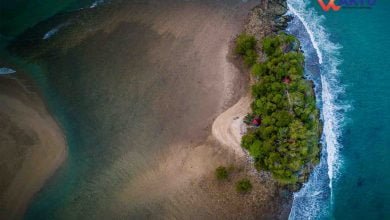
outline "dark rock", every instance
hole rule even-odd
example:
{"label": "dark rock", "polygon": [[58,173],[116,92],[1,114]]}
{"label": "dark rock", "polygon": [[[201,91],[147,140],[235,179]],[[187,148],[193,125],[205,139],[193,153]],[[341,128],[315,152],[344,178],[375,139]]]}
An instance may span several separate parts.
{"label": "dark rock", "polygon": [[284,0],[268,0],[268,9],[272,12],[270,13],[277,15],[275,16],[280,16],[286,13],[288,9],[287,2]]}
{"label": "dark rock", "polygon": [[245,31],[247,34],[255,36],[257,40],[262,40],[265,36],[273,34],[286,29],[289,21],[291,21],[292,17],[293,16],[285,15],[288,9],[287,4],[285,0],[266,0],[261,4],[253,9],[249,14],[248,21],[245,27]]}

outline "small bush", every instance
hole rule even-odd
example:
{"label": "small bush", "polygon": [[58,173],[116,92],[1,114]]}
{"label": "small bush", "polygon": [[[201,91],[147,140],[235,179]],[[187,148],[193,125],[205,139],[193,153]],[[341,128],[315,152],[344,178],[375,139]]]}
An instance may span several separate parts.
{"label": "small bush", "polygon": [[257,42],[255,38],[252,36],[247,35],[245,34],[241,34],[236,40],[236,53],[243,55],[246,55],[247,51],[252,50],[254,50]]}
{"label": "small bush", "polygon": [[241,180],[236,183],[236,188],[237,192],[244,193],[251,191],[252,187],[252,185],[249,179],[245,178]]}
{"label": "small bush", "polygon": [[229,175],[228,171],[226,167],[221,166],[217,168],[215,172],[215,175],[218,180],[225,180],[227,179]]}
{"label": "small bush", "polygon": [[273,55],[276,51],[277,49],[280,45],[280,41],[278,37],[266,37],[263,41],[263,43],[262,48],[265,53],[269,56]]}
{"label": "small bush", "polygon": [[242,55],[244,60],[245,64],[250,67],[256,63],[258,58],[258,56],[256,52],[256,46],[257,42],[255,38],[251,36],[245,34],[241,34],[236,40],[236,53]]}
{"label": "small bush", "polygon": [[258,77],[261,76],[265,75],[266,73],[266,68],[263,64],[259,63],[255,63],[252,67],[251,71],[253,75]]}
{"label": "small bush", "polygon": [[256,62],[258,58],[258,56],[255,50],[248,50],[244,56],[244,63],[248,66],[250,67],[254,65]]}

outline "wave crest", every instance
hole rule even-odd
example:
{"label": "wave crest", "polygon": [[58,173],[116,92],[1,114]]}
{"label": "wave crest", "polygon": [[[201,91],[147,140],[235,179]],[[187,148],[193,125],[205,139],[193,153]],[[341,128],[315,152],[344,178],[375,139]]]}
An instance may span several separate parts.
{"label": "wave crest", "polygon": [[[341,46],[332,42],[323,24],[325,17],[318,15],[314,8],[310,7],[310,2],[299,0],[287,0],[290,13],[299,20],[307,33],[307,35],[318,59],[319,73],[319,78],[318,82],[320,89],[317,90],[317,98],[322,111],[323,129],[322,141],[323,149],[320,163],[313,172],[309,180],[300,191],[294,194],[294,200],[289,219],[316,219],[322,216],[329,217],[333,199],[332,192],[333,183],[336,181],[342,161],[339,155],[339,151],[341,147],[340,140],[344,119],[344,113],[350,107],[340,101],[340,95],[344,93],[344,87],[341,86],[338,79],[341,73],[338,68],[342,61],[339,59]],[[303,48],[306,57],[308,48]]]}

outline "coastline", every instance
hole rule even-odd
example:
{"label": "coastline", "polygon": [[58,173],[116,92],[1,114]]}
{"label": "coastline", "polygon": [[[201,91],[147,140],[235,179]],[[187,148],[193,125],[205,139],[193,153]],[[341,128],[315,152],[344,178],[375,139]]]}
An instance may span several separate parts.
{"label": "coastline", "polygon": [[18,72],[14,74],[5,76],[0,76],[0,123],[2,130],[0,141],[1,151],[1,159],[0,174],[2,177],[0,192],[0,218],[7,219],[21,219],[27,207],[34,195],[39,191],[66,159],[67,153],[66,140],[58,124],[48,111],[37,91],[34,89],[35,85],[22,73]]}
{"label": "coastline", "polygon": [[[227,147],[240,157],[248,157],[247,153],[243,151],[240,144],[242,136],[245,134],[246,126],[242,121],[246,114],[246,113],[250,112],[250,107],[251,99],[249,94],[245,97],[242,97],[236,104],[223,113],[213,122],[212,133],[215,139],[218,140],[221,145]],[[257,6],[252,10],[246,25],[244,33],[250,34],[255,36],[257,40],[261,40],[265,37],[272,35],[271,33],[279,33],[287,28],[287,22],[293,18],[289,15],[284,15],[287,11],[287,1],[280,1],[281,4],[275,8],[270,10],[274,12],[272,12],[259,17],[258,15],[264,12],[264,7],[268,8],[269,5],[261,5]],[[309,177],[314,171],[317,162],[310,162],[307,166],[306,170],[301,178],[301,182],[298,187],[292,187],[289,191],[290,194],[294,192],[298,189],[302,188],[303,183],[307,182]],[[287,218],[291,210],[293,199],[291,196],[290,203],[285,203],[284,210],[287,214],[286,218]],[[311,85],[311,93],[315,95],[313,80],[304,77],[305,82]],[[320,137],[322,133],[322,124],[320,123],[318,131]],[[260,53],[260,60],[264,61],[264,54]],[[267,24],[268,29],[262,29],[261,25]],[[248,69],[242,68],[241,64],[241,72],[248,72]],[[316,157],[319,161],[320,154]],[[253,84],[253,80],[251,77],[251,84]]]}
{"label": "coastline", "polygon": [[[227,58],[238,70],[243,75],[242,77],[247,78],[248,82],[242,97],[238,97],[236,103],[231,104],[229,108],[219,115],[214,121],[212,127],[212,134],[217,141],[223,146],[231,148],[239,157],[244,157],[245,153],[241,145],[241,138],[246,131],[243,119],[250,111],[250,106],[252,99],[250,92],[250,87],[254,82],[254,80],[250,73],[250,68],[247,67],[239,56],[235,53],[234,48],[237,46],[233,40],[230,44]],[[286,28],[288,19],[284,18],[283,20],[279,19],[287,12],[287,4],[285,0],[277,0],[273,1],[264,1],[255,5],[248,13],[245,20],[242,25],[243,32],[254,36],[259,41],[270,35]],[[260,54],[260,59],[263,59],[264,55]]]}

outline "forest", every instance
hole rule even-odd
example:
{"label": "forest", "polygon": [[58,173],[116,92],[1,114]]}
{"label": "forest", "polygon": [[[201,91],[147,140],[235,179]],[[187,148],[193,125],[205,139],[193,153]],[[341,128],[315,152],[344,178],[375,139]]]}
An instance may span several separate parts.
{"label": "forest", "polygon": [[297,186],[306,181],[311,169],[318,163],[320,150],[319,140],[321,132],[321,126],[312,83],[304,78],[304,57],[300,49],[300,43],[294,36],[284,33],[264,38],[260,45],[253,36],[242,34],[236,39],[236,53],[242,57],[244,62],[251,70],[253,80],[251,91],[253,101],[251,105],[251,112],[246,116],[245,121],[248,125],[248,132],[243,136],[241,146],[245,148],[254,159],[256,168],[260,170],[269,171],[278,183],[285,186]]}

